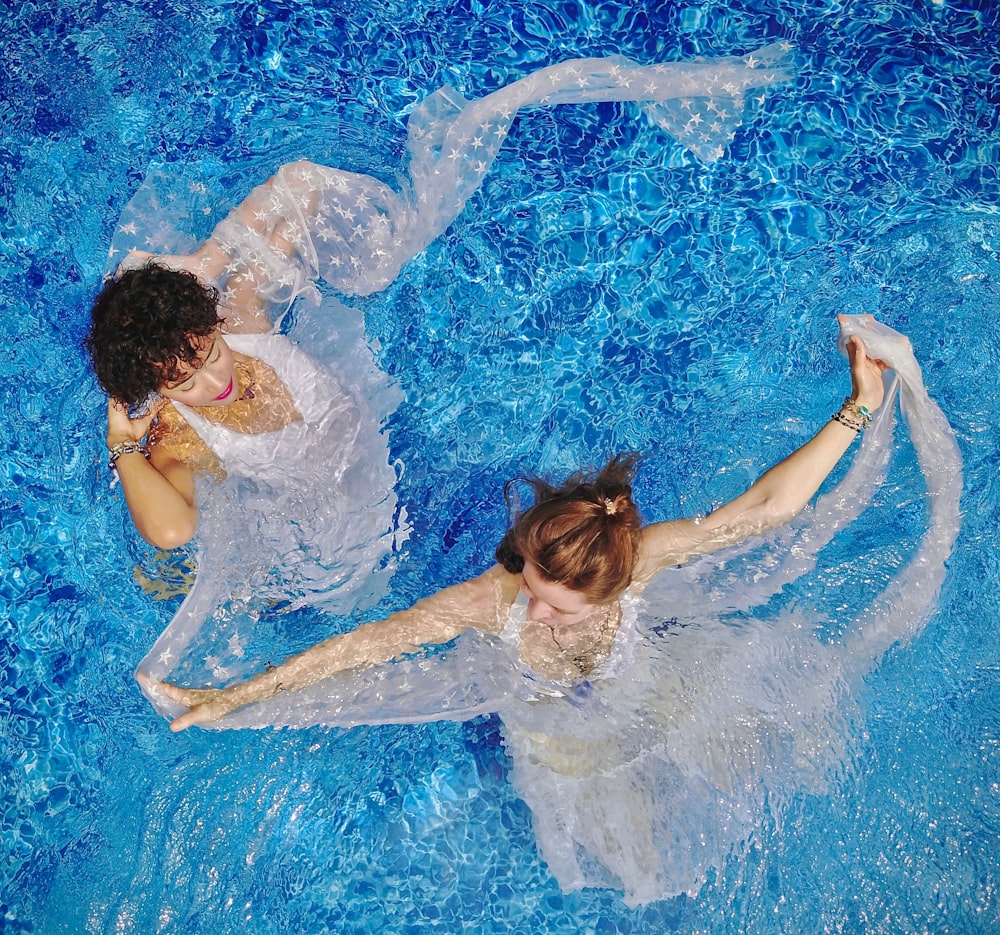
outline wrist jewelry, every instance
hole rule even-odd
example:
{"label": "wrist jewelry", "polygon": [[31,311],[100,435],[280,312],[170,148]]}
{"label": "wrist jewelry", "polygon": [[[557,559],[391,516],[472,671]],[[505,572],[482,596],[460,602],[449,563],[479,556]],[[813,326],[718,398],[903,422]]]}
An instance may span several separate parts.
{"label": "wrist jewelry", "polygon": [[848,414],[861,422],[863,428],[869,428],[872,422],[872,413],[867,407],[858,405],[856,401],[849,396],[844,399],[841,411],[846,410]]}
{"label": "wrist jewelry", "polygon": [[863,430],[864,426],[862,422],[855,420],[844,414],[843,410],[831,414],[831,419],[859,433]]}
{"label": "wrist jewelry", "polygon": [[108,448],[108,466],[113,471],[117,470],[115,466],[116,462],[122,455],[139,452],[147,459],[150,457],[148,448],[140,441],[124,441]]}

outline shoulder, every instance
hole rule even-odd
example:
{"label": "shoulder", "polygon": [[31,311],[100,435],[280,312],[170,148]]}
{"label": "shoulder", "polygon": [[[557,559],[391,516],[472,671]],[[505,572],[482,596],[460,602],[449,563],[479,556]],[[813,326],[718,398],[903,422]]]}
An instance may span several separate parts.
{"label": "shoulder", "polygon": [[641,588],[659,571],[669,566],[684,564],[693,557],[711,553],[733,546],[746,539],[750,534],[762,531],[761,524],[747,522],[734,506],[740,502],[740,498],[707,516],[654,523],[643,528],[640,546],[640,557],[633,578],[634,583]]}
{"label": "shoulder", "polygon": [[159,468],[171,461],[181,462],[196,473],[202,473],[217,477],[225,476],[218,459],[209,447],[172,404],[168,403],[159,413],[158,420],[149,433],[150,461]]}
{"label": "shoulder", "polygon": [[494,565],[480,575],[444,589],[418,603],[421,610],[432,613],[442,623],[458,632],[468,627],[494,633],[501,632],[520,588],[520,577],[507,572],[501,565]]}
{"label": "shoulder", "polygon": [[468,600],[471,607],[475,608],[475,617],[483,623],[477,624],[477,628],[499,633],[505,624],[511,607],[515,601],[520,590],[520,576],[511,573],[496,563],[481,575],[466,582]]}
{"label": "shoulder", "polygon": [[655,523],[642,527],[639,560],[633,578],[634,584],[642,588],[657,572],[669,566],[683,564],[695,555],[714,550],[715,532],[700,518],[688,518]]}

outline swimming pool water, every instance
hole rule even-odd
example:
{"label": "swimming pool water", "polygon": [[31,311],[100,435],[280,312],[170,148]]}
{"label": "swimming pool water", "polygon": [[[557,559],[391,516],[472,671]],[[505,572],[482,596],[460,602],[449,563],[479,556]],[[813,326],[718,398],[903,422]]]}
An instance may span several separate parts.
{"label": "swimming pool water", "polygon": [[[0,930],[13,933],[628,932],[991,932],[1000,927],[1000,657],[998,651],[997,469],[1000,27],[992,2],[527,3],[94,3],[20,3],[0,35],[2,394],[0,749],[4,780]],[[137,692],[131,672],[176,608],[178,597],[153,602],[135,579],[183,575],[182,559],[157,556],[137,539],[103,466],[103,402],[78,348],[116,217],[153,162],[240,196],[281,162],[302,156],[393,180],[400,164],[407,109],[444,82],[474,97],[552,60],[617,52],[644,61],[744,51],[781,36],[801,49],[799,79],[753,106],[726,158],[708,168],[693,161],[625,104],[541,109],[520,117],[490,176],[456,223],[381,294],[356,302],[381,361],[407,394],[390,423],[392,452],[404,467],[398,493],[415,527],[389,601],[402,604],[485,563],[504,524],[501,482],[520,468],[558,473],[625,447],[646,453],[638,495],[651,519],[703,510],[735,492],[827,416],[843,391],[843,365],[833,350],[833,314],[870,310],[912,338],[929,387],[956,429],[965,464],[964,525],[938,612],[917,642],[890,654],[864,684],[853,760],[826,796],[805,796],[699,893],[631,910],[609,889],[562,895],[535,850],[528,811],[511,787],[496,719],[412,727],[171,735]],[[863,564],[875,580],[908,555],[923,520],[912,461],[901,455],[880,498],[895,508],[892,522],[865,522],[837,543],[802,588],[836,594],[839,566]],[[303,626],[321,632],[323,618],[304,614]]]}

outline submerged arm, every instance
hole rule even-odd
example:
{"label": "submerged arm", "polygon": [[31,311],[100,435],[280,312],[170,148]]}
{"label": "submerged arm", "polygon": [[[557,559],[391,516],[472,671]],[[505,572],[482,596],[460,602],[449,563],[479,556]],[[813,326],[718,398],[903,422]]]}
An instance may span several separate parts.
{"label": "submerged arm", "polygon": [[171,723],[171,729],[178,732],[192,725],[217,720],[233,710],[253,702],[264,700],[284,691],[298,691],[339,672],[370,667],[419,650],[423,646],[447,643],[469,628],[497,632],[517,592],[517,579],[497,565],[479,577],[444,589],[383,620],[364,624],[349,632],[326,640],[289,659],[281,665],[223,689],[186,689],[164,683],[162,687],[168,696],[192,709]]}
{"label": "submerged arm", "polygon": [[[651,524],[643,530],[642,556],[635,578],[637,584],[645,584],[656,572],[669,565],[682,563],[695,555],[708,553],[737,544],[751,536],[788,523],[806,505],[850,446],[857,434],[854,428],[832,419],[808,442],[763,474],[746,492],[700,520],[689,519]],[[883,398],[882,372],[887,365],[868,357],[863,342],[855,335],[847,343],[852,379],[852,402],[873,412],[881,405]]]}

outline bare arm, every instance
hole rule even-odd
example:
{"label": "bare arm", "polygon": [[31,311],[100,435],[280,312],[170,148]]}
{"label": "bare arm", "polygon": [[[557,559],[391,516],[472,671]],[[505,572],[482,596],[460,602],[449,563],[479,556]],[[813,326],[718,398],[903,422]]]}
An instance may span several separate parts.
{"label": "bare arm", "polygon": [[[801,511],[817,491],[856,437],[856,431],[832,419],[824,425],[811,440],[762,475],[746,492],[700,520],[687,519],[652,524],[644,528],[640,562],[635,577],[636,584],[642,586],[663,567],[684,562],[695,555],[709,553],[739,543],[751,536],[785,524]],[[887,368],[882,362],[870,359],[861,340],[854,335],[848,342],[852,381],[852,400],[873,412],[881,405],[883,397],[882,371]]]}
{"label": "bare arm", "polygon": [[223,689],[186,689],[164,683],[162,688],[168,696],[192,709],[171,723],[171,729],[178,732],[192,725],[217,720],[229,712],[252,702],[267,699],[282,691],[297,691],[342,671],[369,667],[415,651],[424,646],[446,643],[469,628],[498,632],[517,593],[518,579],[497,565],[478,577],[442,590],[383,620],[364,624],[349,632],[326,640],[289,659],[281,665]]}
{"label": "bare arm", "polygon": [[[198,513],[195,503],[194,474],[185,463],[165,453],[156,446],[152,446],[148,460],[140,451],[129,452],[117,458],[115,465],[132,519],[138,531],[147,542],[156,547],[166,549],[176,548],[188,542],[195,533]],[[139,442],[148,432],[157,409],[138,419],[129,419],[126,407],[112,399],[108,404],[108,423],[107,444],[109,449],[120,442]]]}
{"label": "bare arm", "polygon": [[[223,223],[236,221],[262,237],[267,245],[285,256],[294,256],[303,242],[302,229],[304,223],[315,211],[318,192],[309,186],[306,176],[314,164],[300,161],[282,166],[268,181],[254,188],[239,206],[231,211]],[[268,304],[260,295],[259,272],[235,261],[213,235],[194,253],[186,255],[156,255],[143,251],[134,251],[124,262],[128,265],[154,258],[163,265],[192,273],[205,282],[225,279],[225,309],[230,315],[229,331],[236,333],[262,333],[270,330],[272,325],[268,315]]]}

